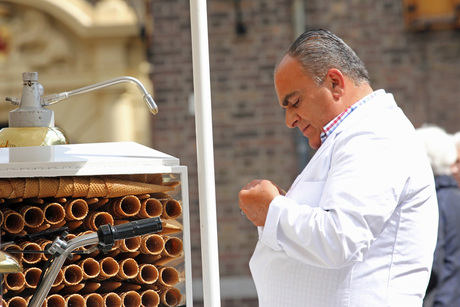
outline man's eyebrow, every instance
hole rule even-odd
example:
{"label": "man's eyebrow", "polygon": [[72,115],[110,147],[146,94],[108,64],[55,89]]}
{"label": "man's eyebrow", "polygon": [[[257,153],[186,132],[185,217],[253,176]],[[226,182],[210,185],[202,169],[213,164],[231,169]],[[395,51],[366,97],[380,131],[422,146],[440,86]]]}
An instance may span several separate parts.
{"label": "man's eyebrow", "polygon": [[293,96],[297,94],[297,92],[293,92],[289,94],[284,97],[282,104],[283,107],[287,107],[289,104],[289,99]]}

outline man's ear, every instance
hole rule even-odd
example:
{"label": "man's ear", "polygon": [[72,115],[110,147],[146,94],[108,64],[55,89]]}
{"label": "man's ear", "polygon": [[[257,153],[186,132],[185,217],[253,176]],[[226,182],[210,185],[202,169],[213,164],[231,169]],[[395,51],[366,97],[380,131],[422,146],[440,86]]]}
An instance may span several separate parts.
{"label": "man's ear", "polygon": [[328,87],[330,90],[332,94],[335,99],[338,99],[343,95],[345,87],[345,79],[341,71],[335,68],[330,68],[332,69],[329,69],[326,75],[326,79]]}

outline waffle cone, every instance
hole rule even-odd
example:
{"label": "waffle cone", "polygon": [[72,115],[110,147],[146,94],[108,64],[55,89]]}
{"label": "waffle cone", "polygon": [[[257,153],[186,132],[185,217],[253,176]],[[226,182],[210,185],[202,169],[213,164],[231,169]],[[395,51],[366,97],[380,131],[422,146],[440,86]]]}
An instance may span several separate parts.
{"label": "waffle cone", "polygon": [[170,288],[163,290],[160,294],[160,302],[165,306],[176,306],[180,304],[182,297],[182,296],[179,289],[175,288]]}
{"label": "waffle cone", "polygon": [[101,284],[96,282],[87,282],[86,281],[85,286],[79,293],[83,294],[92,293],[96,291],[96,290],[100,288]]}
{"label": "waffle cone", "polygon": [[103,293],[108,293],[113,291],[120,287],[122,284],[121,282],[115,281],[105,281],[100,283],[100,287],[98,288],[98,292]]}
{"label": "waffle cone", "polygon": [[39,183],[39,189],[37,197],[39,198],[54,197],[57,193],[59,185],[59,179],[55,177],[44,177],[38,179]]}
{"label": "waffle cone", "polygon": [[37,178],[27,178],[25,181],[25,186],[23,198],[28,198],[37,197],[39,193],[39,179]]}
{"label": "waffle cone", "polygon": [[150,193],[163,192],[167,192],[173,190],[173,189],[167,186],[151,184],[139,182],[134,182],[130,181],[120,180],[109,178],[104,179],[106,185],[109,192],[107,197],[112,198],[124,196],[132,194],[132,195],[136,195]]}
{"label": "waffle cone", "polygon": [[60,177],[59,179],[59,183],[58,190],[55,196],[55,198],[66,197],[72,196],[73,194],[74,184],[73,186],[73,181],[72,177]]}
{"label": "waffle cone", "polygon": [[90,185],[90,181],[89,177],[83,176],[74,176],[73,179],[74,188],[73,192],[72,197],[76,198],[81,197],[85,197],[88,193]]}
{"label": "waffle cone", "polygon": [[[9,194],[4,197],[5,198],[19,198],[23,197],[24,193],[25,185],[25,181],[24,179],[16,178],[11,178],[13,179],[4,180],[0,181],[0,188],[2,191],[2,195],[4,188],[6,193]],[[8,187],[12,189],[7,191]]]}
{"label": "waffle cone", "polygon": [[103,179],[99,177],[90,177],[90,184],[88,192],[87,198],[100,197],[104,197],[108,195],[108,190],[106,185]]}

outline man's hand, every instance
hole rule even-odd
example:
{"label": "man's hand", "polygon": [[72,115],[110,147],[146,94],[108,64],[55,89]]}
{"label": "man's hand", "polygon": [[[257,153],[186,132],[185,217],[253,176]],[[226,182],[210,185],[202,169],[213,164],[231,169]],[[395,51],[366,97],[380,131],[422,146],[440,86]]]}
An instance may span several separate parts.
{"label": "man's hand", "polygon": [[239,193],[239,205],[241,210],[254,225],[259,226],[264,226],[270,203],[277,196],[285,194],[283,190],[269,180],[254,180],[244,187]]}

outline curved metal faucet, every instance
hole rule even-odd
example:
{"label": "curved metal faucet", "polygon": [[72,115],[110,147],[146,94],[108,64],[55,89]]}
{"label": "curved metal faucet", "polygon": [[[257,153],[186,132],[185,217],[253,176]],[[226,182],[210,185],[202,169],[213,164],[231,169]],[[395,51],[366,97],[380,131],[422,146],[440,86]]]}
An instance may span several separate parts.
{"label": "curved metal faucet", "polygon": [[99,89],[113,85],[126,82],[131,83],[136,85],[143,95],[143,98],[147,105],[151,113],[156,114],[158,113],[158,108],[156,104],[151,96],[147,91],[141,82],[135,78],[127,76],[124,76],[91,85],[74,90],[68,92],[64,92],[57,94],[53,94],[43,97],[41,101],[42,106],[47,106],[68,98],[74,95],[90,92]]}

